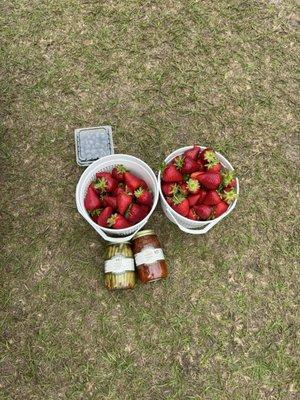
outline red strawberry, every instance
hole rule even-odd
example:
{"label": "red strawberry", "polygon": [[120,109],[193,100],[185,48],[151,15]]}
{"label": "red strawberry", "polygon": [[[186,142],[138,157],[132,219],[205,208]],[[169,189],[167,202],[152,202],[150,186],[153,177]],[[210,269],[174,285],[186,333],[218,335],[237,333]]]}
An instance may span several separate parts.
{"label": "red strawberry", "polygon": [[114,178],[107,176],[105,177],[101,177],[101,178],[96,180],[93,184],[93,186],[95,189],[100,191],[100,193],[109,192],[114,192],[114,191],[117,187],[117,182]]}
{"label": "red strawberry", "polygon": [[146,190],[142,188],[138,188],[134,193],[134,194],[137,199],[137,203],[143,204],[149,206],[153,205],[152,204],[152,193],[148,190]]}
{"label": "red strawberry", "polygon": [[198,158],[196,161],[198,166],[198,171],[202,171],[206,168],[204,168],[204,164],[202,160]]}
{"label": "red strawberry", "polygon": [[182,175],[173,164],[168,164],[163,171],[162,176],[162,180],[165,182],[179,182],[183,180],[183,176]]}
{"label": "red strawberry", "polygon": [[117,195],[117,206],[118,210],[121,215],[124,215],[129,206],[132,202],[133,199],[132,196],[126,193],[121,193]]}
{"label": "red strawberry", "polygon": [[191,219],[192,220],[199,220],[199,217],[195,210],[192,207],[189,211],[188,216],[187,214],[187,218]]}
{"label": "red strawberry", "polygon": [[146,205],[140,205],[145,215],[146,216],[150,211],[151,207]]}
{"label": "red strawberry", "polygon": [[204,172],[202,174],[197,176],[198,181],[206,188],[211,190],[216,189],[220,185],[221,181],[221,177],[219,173],[218,174],[214,173]]}
{"label": "red strawberry", "polygon": [[197,205],[193,207],[195,211],[198,215],[200,220],[207,220],[210,216],[212,211],[212,207],[204,205]]}
{"label": "red strawberry", "polygon": [[143,219],[145,218],[149,211],[149,208],[146,206],[133,203],[130,206],[126,212],[125,217],[126,215],[126,218],[130,223],[135,224],[139,222]]}
{"label": "red strawberry", "polygon": [[190,157],[191,159],[196,160],[198,156],[198,155],[201,150],[199,146],[194,145],[193,148],[185,151],[184,154],[186,157]]}
{"label": "red strawberry", "polygon": [[228,207],[229,207],[228,204],[223,201],[214,206],[213,212],[212,214],[214,218],[216,218],[223,214],[223,213],[227,211]]}
{"label": "red strawberry", "polygon": [[199,197],[200,196],[197,204],[199,205],[200,203],[201,205],[207,193],[207,191],[203,189],[200,189],[199,193]]}
{"label": "red strawberry", "polygon": [[194,195],[190,195],[187,197],[190,207],[194,206],[199,200],[201,196],[200,194],[196,194]]}
{"label": "red strawberry", "polygon": [[187,181],[187,187],[189,192],[193,194],[197,194],[199,193],[201,189],[200,190],[200,185],[198,180],[191,178]]}
{"label": "red strawberry", "polygon": [[92,211],[91,210],[90,215],[91,217],[94,222],[97,222],[97,219],[100,214],[102,210],[100,209],[96,209]]}
{"label": "red strawberry", "polygon": [[108,172],[97,172],[96,174],[96,178],[100,179],[104,177],[105,178],[112,178],[112,174]]}
{"label": "red strawberry", "polygon": [[219,173],[221,171],[222,167],[221,163],[217,162],[216,164],[209,164],[206,166],[206,170],[211,173]]}
{"label": "red strawberry", "polygon": [[108,223],[107,221],[110,217],[113,211],[112,207],[107,207],[103,209],[99,216],[98,216],[96,221],[98,225],[105,227],[108,227]]}
{"label": "red strawberry", "polygon": [[103,197],[103,205],[106,207],[110,206],[111,207],[115,210],[117,207],[117,198],[114,196],[110,196],[106,195],[104,196]]}
{"label": "red strawberry", "polygon": [[148,188],[147,185],[144,180],[141,179],[133,174],[129,172],[125,172],[124,175],[124,180],[127,186],[133,191],[140,187],[147,188]]}
{"label": "red strawberry", "polygon": [[227,171],[223,173],[222,174],[222,186],[228,189],[236,186],[236,182],[235,175],[233,171]]}
{"label": "red strawberry", "polygon": [[198,165],[196,161],[189,157],[183,156],[179,156],[175,158],[174,163],[178,170],[184,174],[188,174],[196,171],[199,169]]}
{"label": "red strawberry", "polygon": [[161,185],[163,193],[167,196],[171,196],[175,194],[179,191],[179,185],[176,183],[164,182],[163,181]]}
{"label": "red strawberry", "polygon": [[205,172],[206,171],[195,171],[197,172],[193,172],[190,176],[190,178],[195,179],[199,181],[199,177],[203,175]]}
{"label": "red strawberry", "polygon": [[201,160],[204,166],[206,164],[208,160],[207,158],[211,158],[211,157],[215,156],[214,150],[211,148],[208,147],[206,148],[200,152],[199,157],[198,155],[199,160]]}
{"label": "red strawberry", "polygon": [[84,200],[84,205],[87,211],[91,211],[93,210],[101,207],[102,203],[99,197],[95,192],[92,187],[93,186],[89,186]]}
{"label": "red strawberry", "polygon": [[235,178],[223,189],[226,190],[231,189],[236,187],[236,178]]}
{"label": "red strawberry", "polygon": [[117,213],[111,215],[107,222],[109,227],[116,229],[122,229],[126,228],[130,226],[130,223],[121,215]]}
{"label": "red strawberry", "polygon": [[126,193],[126,191],[124,187],[121,187],[119,186],[114,190],[113,195],[116,196],[121,193]]}
{"label": "red strawberry", "polygon": [[189,203],[187,199],[182,195],[177,195],[173,197],[171,206],[175,211],[181,215],[186,216],[188,215],[189,211]]}
{"label": "red strawberry", "polygon": [[207,205],[211,205],[209,206],[215,205],[221,202],[222,200],[222,199],[218,193],[218,192],[214,190],[209,190],[211,191],[208,191],[203,201],[202,200],[202,204]]}
{"label": "red strawberry", "polygon": [[226,188],[225,187],[224,192],[222,195],[223,200],[228,204],[230,204],[237,198],[237,194],[234,188]]}
{"label": "red strawberry", "polygon": [[119,164],[115,166],[112,171],[112,177],[118,181],[120,182],[124,180],[124,173],[127,171],[123,164]]}
{"label": "red strawberry", "polygon": [[185,196],[187,196],[189,194],[189,190],[186,182],[183,182],[179,183],[179,192]]}
{"label": "red strawberry", "polygon": [[220,171],[222,167],[215,153],[212,149],[206,149],[201,153],[200,157],[207,171],[217,173],[215,172],[220,172]]}

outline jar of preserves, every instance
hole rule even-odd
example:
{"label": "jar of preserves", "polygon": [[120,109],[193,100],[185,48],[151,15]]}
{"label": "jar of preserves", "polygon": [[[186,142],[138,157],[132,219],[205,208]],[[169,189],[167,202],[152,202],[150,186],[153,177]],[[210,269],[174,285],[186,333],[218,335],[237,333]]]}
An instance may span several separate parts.
{"label": "jar of preserves", "polygon": [[120,244],[109,244],[107,247],[105,263],[104,268],[105,275],[104,279],[105,281],[105,285],[109,290],[120,289],[130,289],[134,288],[136,281],[135,268],[133,255],[130,243],[129,242],[125,242]]}
{"label": "jar of preserves", "polygon": [[163,251],[160,243],[157,236],[153,230],[144,230],[137,233],[132,240],[133,242],[133,251],[135,262],[137,269],[137,273],[140,280],[144,283],[152,282],[164,278],[166,278],[168,274],[168,270]]}

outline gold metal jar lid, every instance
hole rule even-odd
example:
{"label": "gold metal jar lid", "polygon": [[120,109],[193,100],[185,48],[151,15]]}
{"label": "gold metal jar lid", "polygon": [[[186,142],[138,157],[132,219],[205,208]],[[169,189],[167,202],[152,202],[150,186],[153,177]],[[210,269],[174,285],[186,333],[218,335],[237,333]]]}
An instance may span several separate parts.
{"label": "gold metal jar lid", "polygon": [[155,234],[154,230],[150,229],[146,230],[139,231],[135,236],[134,236],[132,240],[134,240],[141,237],[151,235],[155,235]]}
{"label": "gold metal jar lid", "polygon": [[124,244],[128,245],[132,244],[131,243],[127,241],[128,242],[114,243],[109,243],[106,245],[107,247],[112,246],[119,246]]}

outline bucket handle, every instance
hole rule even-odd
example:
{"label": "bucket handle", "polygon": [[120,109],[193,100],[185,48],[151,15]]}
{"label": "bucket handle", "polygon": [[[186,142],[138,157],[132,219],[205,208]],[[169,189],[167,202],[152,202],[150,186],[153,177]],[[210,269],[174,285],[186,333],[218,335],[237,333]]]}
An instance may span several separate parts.
{"label": "bucket handle", "polygon": [[118,237],[114,237],[108,236],[105,232],[100,229],[101,230],[97,230],[97,233],[105,240],[112,243],[123,243],[131,240],[134,236],[148,221],[148,218],[139,228],[130,235],[126,236]]}
{"label": "bucket handle", "polygon": [[171,220],[177,225],[180,230],[186,233],[195,235],[199,235],[207,233],[211,228],[219,222],[219,220],[213,221],[212,221],[205,226],[204,228],[194,229],[184,228],[186,227],[181,226],[167,208],[166,210]]}

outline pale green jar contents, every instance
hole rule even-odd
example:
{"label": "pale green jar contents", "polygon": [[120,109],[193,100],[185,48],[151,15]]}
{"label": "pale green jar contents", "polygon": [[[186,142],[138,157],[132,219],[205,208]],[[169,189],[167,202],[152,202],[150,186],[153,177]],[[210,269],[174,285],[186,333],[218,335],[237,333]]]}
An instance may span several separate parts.
{"label": "pale green jar contents", "polygon": [[120,244],[109,244],[107,248],[104,268],[105,276],[105,285],[109,290],[122,289],[130,289],[134,288],[136,281],[135,267],[133,253],[129,242],[125,242]]}

